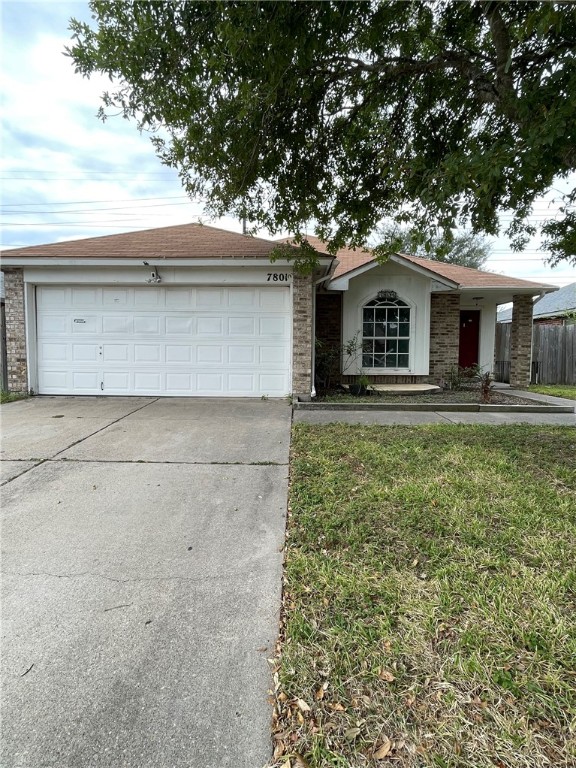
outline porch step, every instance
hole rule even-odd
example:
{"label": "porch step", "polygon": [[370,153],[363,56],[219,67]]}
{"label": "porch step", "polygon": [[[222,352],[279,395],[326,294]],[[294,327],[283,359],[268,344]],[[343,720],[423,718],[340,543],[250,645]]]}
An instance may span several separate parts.
{"label": "porch step", "polygon": [[427,394],[436,393],[442,391],[441,387],[429,384],[371,384],[370,389],[379,392],[399,395],[422,394]]}

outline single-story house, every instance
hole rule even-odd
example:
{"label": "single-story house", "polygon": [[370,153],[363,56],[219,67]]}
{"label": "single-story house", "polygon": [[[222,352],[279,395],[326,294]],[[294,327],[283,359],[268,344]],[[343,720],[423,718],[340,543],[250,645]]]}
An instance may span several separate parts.
{"label": "single-story house", "polygon": [[[558,325],[564,325],[576,322],[576,282],[565,286],[557,291],[537,298],[533,306],[533,324]],[[498,312],[497,323],[510,323],[512,319],[512,308],[507,308]]]}
{"label": "single-story house", "polygon": [[314,387],[314,340],[317,336],[338,345],[358,334],[364,351],[349,375],[363,370],[374,382],[411,383],[442,381],[453,366],[478,364],[492,370],[497,304],[513,301],[511,382],[518,387],[529,384],[533,295],[553,291],[555,287],[396,253],[381,265],[370,251],[342,249],[334,258],[316,237],[309,240],[320,253],[314,275],[298,275],[290,258],[269,259],[278,242],[242,235],[199,224],[189,224],[3,251],[2,268],[5,275],[8,389],[50,395],[114,395],[276,397],[292,394],[310,394]]}

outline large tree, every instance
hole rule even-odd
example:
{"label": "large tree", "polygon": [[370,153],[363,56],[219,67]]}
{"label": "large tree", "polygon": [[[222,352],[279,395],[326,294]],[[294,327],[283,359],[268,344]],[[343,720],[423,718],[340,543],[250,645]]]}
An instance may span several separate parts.
{"label": "large tree", "polygon": [[467,231],[427,236],[411,227],[401,227],[395,224],[378,228],[376,236],[379,243],[376,247],[376,253],[400,252],[421,257],[476,269],[482,269],[491,253],[491,244],[482,235]]}
{"label": "large tree", "polygon": [[[233,213],[271,231],[302,231],[306,222],[316,221],[319,234],[336,246],[362,243],[383,218],[415,224],[426,232],[463,225],[494,236],[499,232],[499,211],[514,212],[508,234],[518,248],[534,232],[528,221],[534,200],[550,190],[556,178],[569,178],[576,168],[576,7],[570,2],[416,1],[233,2],[217,1],[92,0],[94,27],[72,20],[73,44],[68,50],[81,74],[104,72],[113,77],[113,90],[104,95],[103,115],[111,107],[148,129],[164,128],[165,139],[154,137],[161,160],[178,169],[187,192],[204,197],[211,214]],[[560,213],[542,227],[554,260],[576,259],[576,190],[568,186]]]}

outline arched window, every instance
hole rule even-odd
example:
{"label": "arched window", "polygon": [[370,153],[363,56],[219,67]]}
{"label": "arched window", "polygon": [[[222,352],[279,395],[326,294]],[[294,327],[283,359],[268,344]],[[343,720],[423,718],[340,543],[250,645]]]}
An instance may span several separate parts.
{"label": "arched window", "polygon": [[410,307],[400,299],[389,300],[376,298],[363,306],[362,367],[368,368],[403,369],[409,368],[410,336]]}

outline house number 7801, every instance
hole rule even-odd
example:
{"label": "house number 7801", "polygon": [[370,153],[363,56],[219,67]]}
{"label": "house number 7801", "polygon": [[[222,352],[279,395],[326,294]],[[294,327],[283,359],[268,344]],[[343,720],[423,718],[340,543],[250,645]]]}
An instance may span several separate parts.
{"label": "house number 7801", "polygon": [[290,277],[290,273],[267,273],[267,282],[288,282]]}

